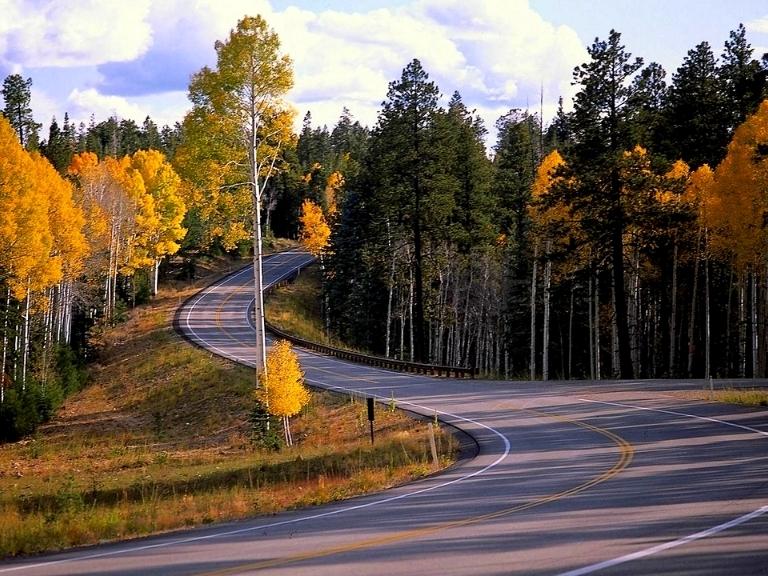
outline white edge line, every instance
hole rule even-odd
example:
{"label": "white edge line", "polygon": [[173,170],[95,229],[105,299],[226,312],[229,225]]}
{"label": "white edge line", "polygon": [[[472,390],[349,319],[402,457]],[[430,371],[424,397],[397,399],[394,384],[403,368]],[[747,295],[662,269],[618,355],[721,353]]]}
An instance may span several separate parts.
{"label": "white edge line", "polygon": [[579,398],[579,402],[594,403],[634,409],[638,410],[662,413],[677,416],[681,416],[711,422],[736,428],[744,430],[768,437],[768,432],[751,427],[710,417],[694,415],[677,411],[668,410],[644,407],[616,402],[601,401],[583,398]]}
{"label": "white edge line", "polygon": [[[671,541],[608,560],[559,574],[558,576],[580,576],[628,562],[640,559],[701,539],[711,536],[754,519],[768,512],[768,504],[751,512],[705,530]],[[644,407],[628,404],[579,398],[582,402],[614,406],[686,417],[716,423],[741,429],[764,436],[768,436],[768,432],[754,428],[714,418],[694,415],[676,411]]]}
{"label": "white edge line", "polygon": [[616,558],[570,571],[559,574],[558,576],[580,576],[628,562],[644,558],[648,556],[698,540],[705,538],[747,522],[768,512],[768,506],[763,506],[757,510],[702,531],[686,536],[676,540],[664,543]]}

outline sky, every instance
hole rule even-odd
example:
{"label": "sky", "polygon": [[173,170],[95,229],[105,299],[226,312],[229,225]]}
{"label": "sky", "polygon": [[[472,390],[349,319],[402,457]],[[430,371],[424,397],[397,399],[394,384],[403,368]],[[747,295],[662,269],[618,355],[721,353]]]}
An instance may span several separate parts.
{"label": "sky", "polygon": [[586,46],[616,28],[629,53],[665,67],[669,80],[690,49],[705,40],[719,56],[729,32],[743,22],[757,58],[768,51],[768,2],[761,0],[472,0],[131,0],[0,0],[0,79],[14,72],[33,79],[32,106],[36,121],[44,123],[42,138],[53,115],[61,122],[65,111],[76,122],[86,122],[93,113],[97,122],[114,115],[142,122],[148,114],[159,125],[179,122],[190,107],[186,94],[190,76],[204,66],[215,66],[214,42],[226,38],[241,16],[261,14],[280,36],[283,51],[294,60],[295,87],[286,97],[297,110],[297,128],[307,110],[311,112],[314,125],[333,127],[345,106],[363,124],[373,126],[390,82],[399,79],[403,68],[416,57],[447,99],[458,89],[469,109],[475,109],[489,128],[511,108],[529,108],[538,111],[542,97],[545,123],[553,116],[560,95],[568,106],[575,89],[571,85],[572,69],[588,59]]}

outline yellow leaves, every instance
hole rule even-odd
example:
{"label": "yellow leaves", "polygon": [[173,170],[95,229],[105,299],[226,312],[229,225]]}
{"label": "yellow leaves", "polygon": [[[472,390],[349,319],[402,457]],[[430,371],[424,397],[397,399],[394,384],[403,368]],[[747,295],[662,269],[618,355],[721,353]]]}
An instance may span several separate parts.
{"label": "yellow leaves", "polygon": [[300,219],[301,226],[300,237],[301,242],[308,251],[315,256],[319,256],[327,247],[330,236],[330,229],[327,223],[324,215],[320,207],[309,199],[303,201]]}
{"label": "yellow leaves", "polygon": [[564,160],[557,150],[554,150],[543,159],[537,170],[536,177],[532,186],[532,197],[533,201],[530,211],[531,218],[538,224],[544,226],[568,220],[568,207],[561,203],[551,206],[545,206],[543,202],[546,196],[559,181],[560,177],[556,175],[558,169],[565,165]]}
{"label": "yellow leaves", "polygon": [[304,375],[300,367],[297,355],[292,349],[290,343],[285,340],[280,340],[273,345],[268,354],[266,372],[260,376],[261,387],[256,391],[257,398],[265,404],[270,413],[277,416],[288,417],[295,415],[307,404],[310,398],[310,393],[304,384]]}
{"label": "yellow leaves", "polygon": [[735,260],[737,268],[741,270],[764,258],[768,250],[768,229],[765,222],[768,217],[768,157],[765,149],[768,142],[768,101],[763,101],[757,112],[736,129],[725,158],[715,170],[711,196],[705,203],[705,222],[712,230],[712,244],[716,249],[729,252]]}
{"label": "yellow leaves", "polygon": [[334,171],[328,176],[324,193],[328,214],[330,219],[333,220],[338,212],[338,197],[345,184],[345,180],[343,174],[338,171]]}
{"label": "yellow leaves", "polygon": [[79,272],[86,249],[82,234],[83,220],[82,212],[73,204],[71,187],[46,160],[36,153],[30,154],[21,147],[10,124],[0,117],[0,149],[4,150],[0,158],[0,266],[15,297],[21,300],[28,290],[40,291],[58,282],[66,272],[71,277]]}

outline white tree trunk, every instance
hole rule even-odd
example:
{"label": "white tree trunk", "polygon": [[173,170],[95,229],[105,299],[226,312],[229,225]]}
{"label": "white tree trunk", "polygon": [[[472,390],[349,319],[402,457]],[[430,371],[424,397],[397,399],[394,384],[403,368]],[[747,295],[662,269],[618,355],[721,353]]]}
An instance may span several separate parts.
{"label": "white tree trunk", "polygon": [[25,302],[24,325],[23,349],[22,352],[22,390],[26,390],[27,363],[28,365],[29,345],[30,309],[30,296],[29,279],[28,282],[28,286],[26,294]]}
{"label": "white tree trunk", "polygon": [[550,334],[550,300],[551,278],[551,271],[552,265],[549,256],[552,242],[548,240],[546,247],[546,260],[544,274],[544,281],[543,292],[544,302],[543,335],[542,358],[542,379],[546,382],[549,378],[549,356]]}
{"label": "white tree trunk", "polygon": [[757,287],[759,279],[757,272],[755,270],[752,274],[751,293],[751,305],[750,316],[752,348],[752,379],[757,378],[758,371],[759,339],[759,332],[757,318]]}
{"label": "white tree trunk", "polygon": [[746,375],[746,344],[747,340],[746,327],[746,282],[745,273],[741,271],[739,279],[739,367],[739,376],[743,379]]}
{"label": "white tree trunk", "polygon": [[693,285],[692,292],[691,311],[688,332],[688,352],[687,373],[689,377],[692,377],[693,365],[695,350],[694,334],[696,310],[696,303],[698,287],[698,282],[700,255],[701,238],[702,232],[699,228],[695,257]]}
{"label": "white tree trunk", "polygon": [[600,333],[601,329],[600,316],[599,289],[599,275],[595,274],[595,292],[594,296],[595,330],[594,336],[595,348],[595,380],[601,380],[602,374],[601,365],[600,342]]}
{"label": "white tree trunk", "polygon": [[530,380],[536,380],[536,302],[538,263],[538,245],[534,242],[534,252],[531,279],[530,312],[530,357],[529,361],[530,375]]}
{"label": "white tree trunk", "polygon": [[9,314],[11,290],[9,286],[6,291],[6,300],[4,317],[3,336],[2,368],[0,371],[0,402],[4,402],[4,384],[6,376],[7,355],[8,343],[8,336]]}
{"label": "white tree trunk", "polygon": [[678,247],[677,238],[675,238],[673,249],[672,289],[671,300],[671,310],[669,328],[669,348],[668,373],[669,377],[674,377],[675,373],[676,326],[677,308],[677,285],[678,263]]}

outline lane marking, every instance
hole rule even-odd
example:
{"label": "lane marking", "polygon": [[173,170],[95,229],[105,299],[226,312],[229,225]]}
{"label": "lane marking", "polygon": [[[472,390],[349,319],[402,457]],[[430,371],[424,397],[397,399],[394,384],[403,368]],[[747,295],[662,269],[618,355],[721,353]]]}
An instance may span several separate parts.
{"label": "lane marking", "polygon": [[[543,496],[512,507],[485,514],[452,521],[448,521],[425,527],[367,539],[353,543],[340,545],[318,550],[310,551],[284,557],[244,564],[220,570],[198,573],[198,576],[226,576],[283,565],[296,563],[301,561],[331,556],[337,554],[373,548],[392,543],[424,537],[437,532],[484,522],[533,508],[577,494],[614,477],[631,464],[634,451],[630,443],[611,431],[577,420],[549,412],[530,409],[518,409],[538,416],[554,419],[577,426],[602,435],[618,445],[620,452],[619,460],[609,469],[581,484],[554,494]],[[422,408],[424,407],[405,401],[400,403]],[[475,421],[458,416],[460,419],[476,423]],[[438,411],[438,414],[454,416],[443,412]],[[444,484],[448,485],[459,481],[455,480]]]}
{"label": "lane marking", "polygon": [[[557,576],[579,576],[592,573],[610,567],[646,557],[714,535],[768,513],[768,505],[767,505],[729,521],[684,537],[609,560],[566,572]],[[710,417],[702,416],[671,410],[645,407],[623,403],[596,400],[583,398],[577,400],[587,403],[599,404],[685,417],[715,423],[740,429],[768,437],[768,432],[751,427]]]}
{"label": "lane marking", "polygon": [[768,432],[748,426],[722,420],[715,418],[695,415],[677,411],[644,407],[628,404],[616,402],[601,401],[582,398],[577,399],[583,402],[601,404],[633,409],[638,410],[656,412],[670,415],[681,416],[711,422],[744,430],[768,437]]}
{"label": "lane marking", "polygon": [[753,519],[768,513],[768,506],[764,506],[752,512],[713,527],[681,538],[676,540],[664,543],[616,558],[559,574],[558,576],[580,576],[628,562],[640,559],[701,539],[709,537],[749,521]]}

